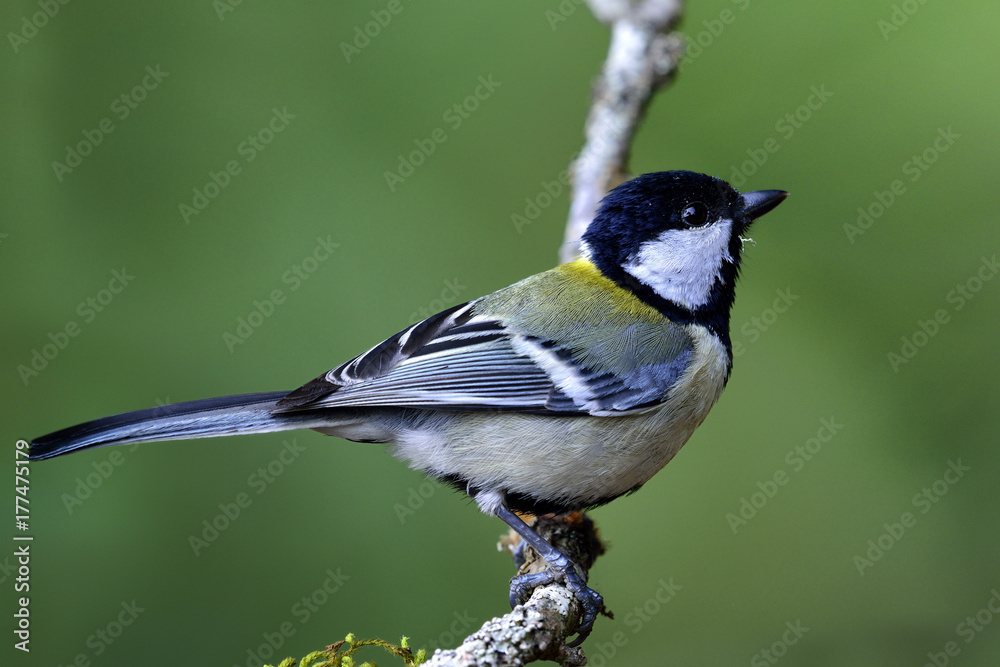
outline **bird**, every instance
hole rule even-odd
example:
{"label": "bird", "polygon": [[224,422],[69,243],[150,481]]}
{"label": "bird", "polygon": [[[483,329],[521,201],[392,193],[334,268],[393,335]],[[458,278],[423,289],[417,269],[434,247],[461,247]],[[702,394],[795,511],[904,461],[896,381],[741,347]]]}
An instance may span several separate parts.
{"label": "bird", "polygon": [[615,187],[602,200],[581,240],[579,257],[477,299],[445,309],[407,328],[295,390],[227,396],[165,405],[90,421],[37,438],[30,445],[30,459],[39,460],[100,446],[305,429],[361,443],[382,443],[410,466],[469,495],[484,513],[500,518],[548,563],[544,572],[514,577],[510,584],[510,605],[525,601],[534,587],[556,581],[565,585],[580,603],[580,616],[573,647],[585,641],[604,605],[601,595],[587,586],[587,574],[528,525],[520,515],[573,512],[597,507],[637,490],[669,462],[707,416],[729,379],[733,358],[729,324],[746,232],[754,221],[780,204],[789,193],[778,189],[741,193],[719,178],[686,170],[642,174]]}

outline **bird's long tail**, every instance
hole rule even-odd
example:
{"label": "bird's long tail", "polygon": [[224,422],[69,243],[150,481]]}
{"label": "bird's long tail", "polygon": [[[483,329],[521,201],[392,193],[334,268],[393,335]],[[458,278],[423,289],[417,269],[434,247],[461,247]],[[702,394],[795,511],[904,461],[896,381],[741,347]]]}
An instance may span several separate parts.
{"label": "bird's long tail", "polygon": [[166,405],[99,419],[57,431],[32,441],[29,454],[32,460],[45,459],[88,448],[120,444],[269,432],[296,429],[306,429],[329,424],[329,417],[315,411],[311,412],[271,414],[276,402],[289,392],[270,392],[220,397]]}

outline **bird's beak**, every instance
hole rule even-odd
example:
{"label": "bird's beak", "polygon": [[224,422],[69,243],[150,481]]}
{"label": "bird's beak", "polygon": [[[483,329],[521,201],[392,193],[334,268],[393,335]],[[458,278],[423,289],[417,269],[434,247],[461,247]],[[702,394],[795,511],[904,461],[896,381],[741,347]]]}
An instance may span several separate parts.
{"label": "bird's beak", "polygon": [[752,221],[762,216],[772,210],[788,196],[788,192],[780,190],[762,190],[745,193],[740,196],[743,204],[743,212],[748,225]]}

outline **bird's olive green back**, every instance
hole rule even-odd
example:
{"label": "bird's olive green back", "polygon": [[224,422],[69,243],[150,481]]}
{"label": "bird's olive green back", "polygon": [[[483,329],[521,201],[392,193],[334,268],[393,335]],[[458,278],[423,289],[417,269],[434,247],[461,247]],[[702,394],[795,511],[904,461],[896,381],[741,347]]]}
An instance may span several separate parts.
{"label": "bird's olive green back", "polygon": [[[577,361],[586,368],[599,372],[629,373],[645,366],[669,362],[693,343],[684,326],[673,323],[656,310],[602,275],[589,260],[579,259],[521,281],[483,298],[476,308],[493,313],[512,330],[530,332],[533,336],[562,341]],[[565,317],[565,311],[574,311],[575,317]]]}

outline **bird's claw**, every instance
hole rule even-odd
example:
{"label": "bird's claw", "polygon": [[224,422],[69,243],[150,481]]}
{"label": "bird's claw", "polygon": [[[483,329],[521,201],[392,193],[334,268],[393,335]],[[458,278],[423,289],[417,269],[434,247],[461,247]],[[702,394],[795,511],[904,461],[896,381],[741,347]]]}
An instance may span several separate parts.
{"label": "bird's claw", "polygon": [[584,585],[581,589],[573,590],[574,595],[580,603],[581,609],[581,615],[580,624],[576,630],[577,634],[576,639],[568,643],[568,647],[577,647],[585,641],[591,632],[597,617],[604,609],[603,597],[594,590]]}
{"label": "bird's claw", "polygon": [[581,616],[576,639],[566,645],[576,648],[587,638],[592,630],[597,617],[602,611],[604,607],[602,596],[586,585],[586,580],[577,571],[572,565],[567,569],[550,567],[542,572],[517,576],[510,581],[510,602],[512,608],[527,601],[535,588],[562,580],[580,604]]}
{"label": "bird's claw", "polygon": [[556,577],[549,568],[541,573],[528,574],[517,576],[511,579],[510,586],[510,602],[512,609],[519,604],[525,604],[530,597],[532,592],[535,588],[556,582]]}

